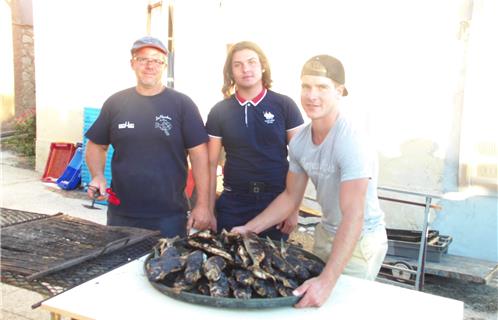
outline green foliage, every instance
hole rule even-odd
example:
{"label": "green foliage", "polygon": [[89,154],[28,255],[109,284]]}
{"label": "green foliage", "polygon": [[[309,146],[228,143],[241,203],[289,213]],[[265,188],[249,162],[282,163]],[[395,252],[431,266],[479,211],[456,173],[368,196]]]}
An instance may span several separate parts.
{"label": "green foliage", "polygon": [[15,135],[6,142],[9,147],[14,151],[19,153],[25,156],[31,157],[35,155],[36,129],[36,114],[35,109],[29,109],[22,114],[14,119],[14,125]]}

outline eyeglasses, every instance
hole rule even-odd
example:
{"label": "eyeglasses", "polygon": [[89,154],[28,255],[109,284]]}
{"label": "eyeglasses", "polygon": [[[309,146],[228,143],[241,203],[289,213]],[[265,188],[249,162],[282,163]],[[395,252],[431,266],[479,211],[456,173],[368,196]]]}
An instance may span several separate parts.
{"label": "eyeglasses", "polygon": [[143,66],[147,65],[149,62],[152,66],[157,67],[162,66],[166,63],[165,61],[160,59],[156,59],[144,57],[135,57],[133,58],[139,65]]}

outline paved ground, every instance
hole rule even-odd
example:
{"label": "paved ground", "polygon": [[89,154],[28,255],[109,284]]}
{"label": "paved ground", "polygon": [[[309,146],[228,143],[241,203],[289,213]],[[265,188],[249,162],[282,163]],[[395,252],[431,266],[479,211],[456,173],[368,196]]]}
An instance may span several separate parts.
{"label": "paved ground", "polygon": [[[0,153],[0,172],[1,190],[0,207],[49,214],[54,214],[60,212],[99,223],[105,223],[105,210],[90,210],[81,205],[90,203],[86,198],[84,193],[75,191],[69,192],[59,190],[52,184],[41,183],[41,174],[29,169],[23,168],[22,159],[3,149]],[[426,283],[426,292],[465,301],[465,319],[498,319],[498,271],[489,285],[477,285],[459,281],[439,278],[427,278]],[[32,320],[50,319],[48,312],[37,309],[32,310],[30,306],[44,299],[42,295],[33,292],[1,283],[1,310],[0,319],[19,320],[34,319]],[[309,242],[310,236],[302,232],[296,232],[292,237],[301,242]]]}

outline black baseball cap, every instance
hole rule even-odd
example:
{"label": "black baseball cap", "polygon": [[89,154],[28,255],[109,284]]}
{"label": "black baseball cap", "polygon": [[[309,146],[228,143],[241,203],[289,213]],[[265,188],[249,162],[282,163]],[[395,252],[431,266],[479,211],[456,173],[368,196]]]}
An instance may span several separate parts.
{"label": "black baseball cap", "polygon": [[[306,75],[310,75],[327,77],[336,82],[342,85],[346,84],[345,83],[345,73],[344,68],[342,64],[337,58],[327,55],[317,55],[308,60],[304,65],[302,69],[301,76]],[[348,96],[348,91],[344,87],[343,96]]]}

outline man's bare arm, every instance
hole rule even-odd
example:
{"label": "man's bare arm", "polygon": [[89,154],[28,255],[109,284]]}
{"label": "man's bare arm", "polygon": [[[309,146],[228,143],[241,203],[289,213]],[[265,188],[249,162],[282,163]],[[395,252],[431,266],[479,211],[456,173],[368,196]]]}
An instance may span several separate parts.
{"label": "man's bare arm", "polygon": [[213,222],[214,216],[209,210],[209,184],[210,178],[208,162],[208,150],[207,143],[201,144],[188,150],[192,168],[192,172],[196,187],[197,197],[195,206],[192,210],[191,215],[187,224],[187,229],[189,230],[193,227],[197,229],[202,229],[211,228]]}
{"label": "man's bare arm", "polygon": [[333,290],[339,277],[348,263],[351,257],[355,247],[361,235],[364,218],[365,199],[368,183],[368,179],[359,179],[340,183],[340,207],[342,215],[342,219],[334,238],[332,249],[331,253],[324,269],[319,277],[308,280],[295,291],[299,295],[305,294],[296,307],[317,307],[322,305],[327,299]]}
{"label": "man's bare arm", "polygon": [[89,184],[89,186],[93,186],[94,188],[89,188],[87,192],[90,198],[94,197],[95,187],[100,191],[100,195],[97,199],[101,200],[105,199],[106,189],[107,188],[106,181],[104,174],[108,145],[100,145],[89,140],[86,146],[85,157],[86,163],[90,172],[92,179]]}

